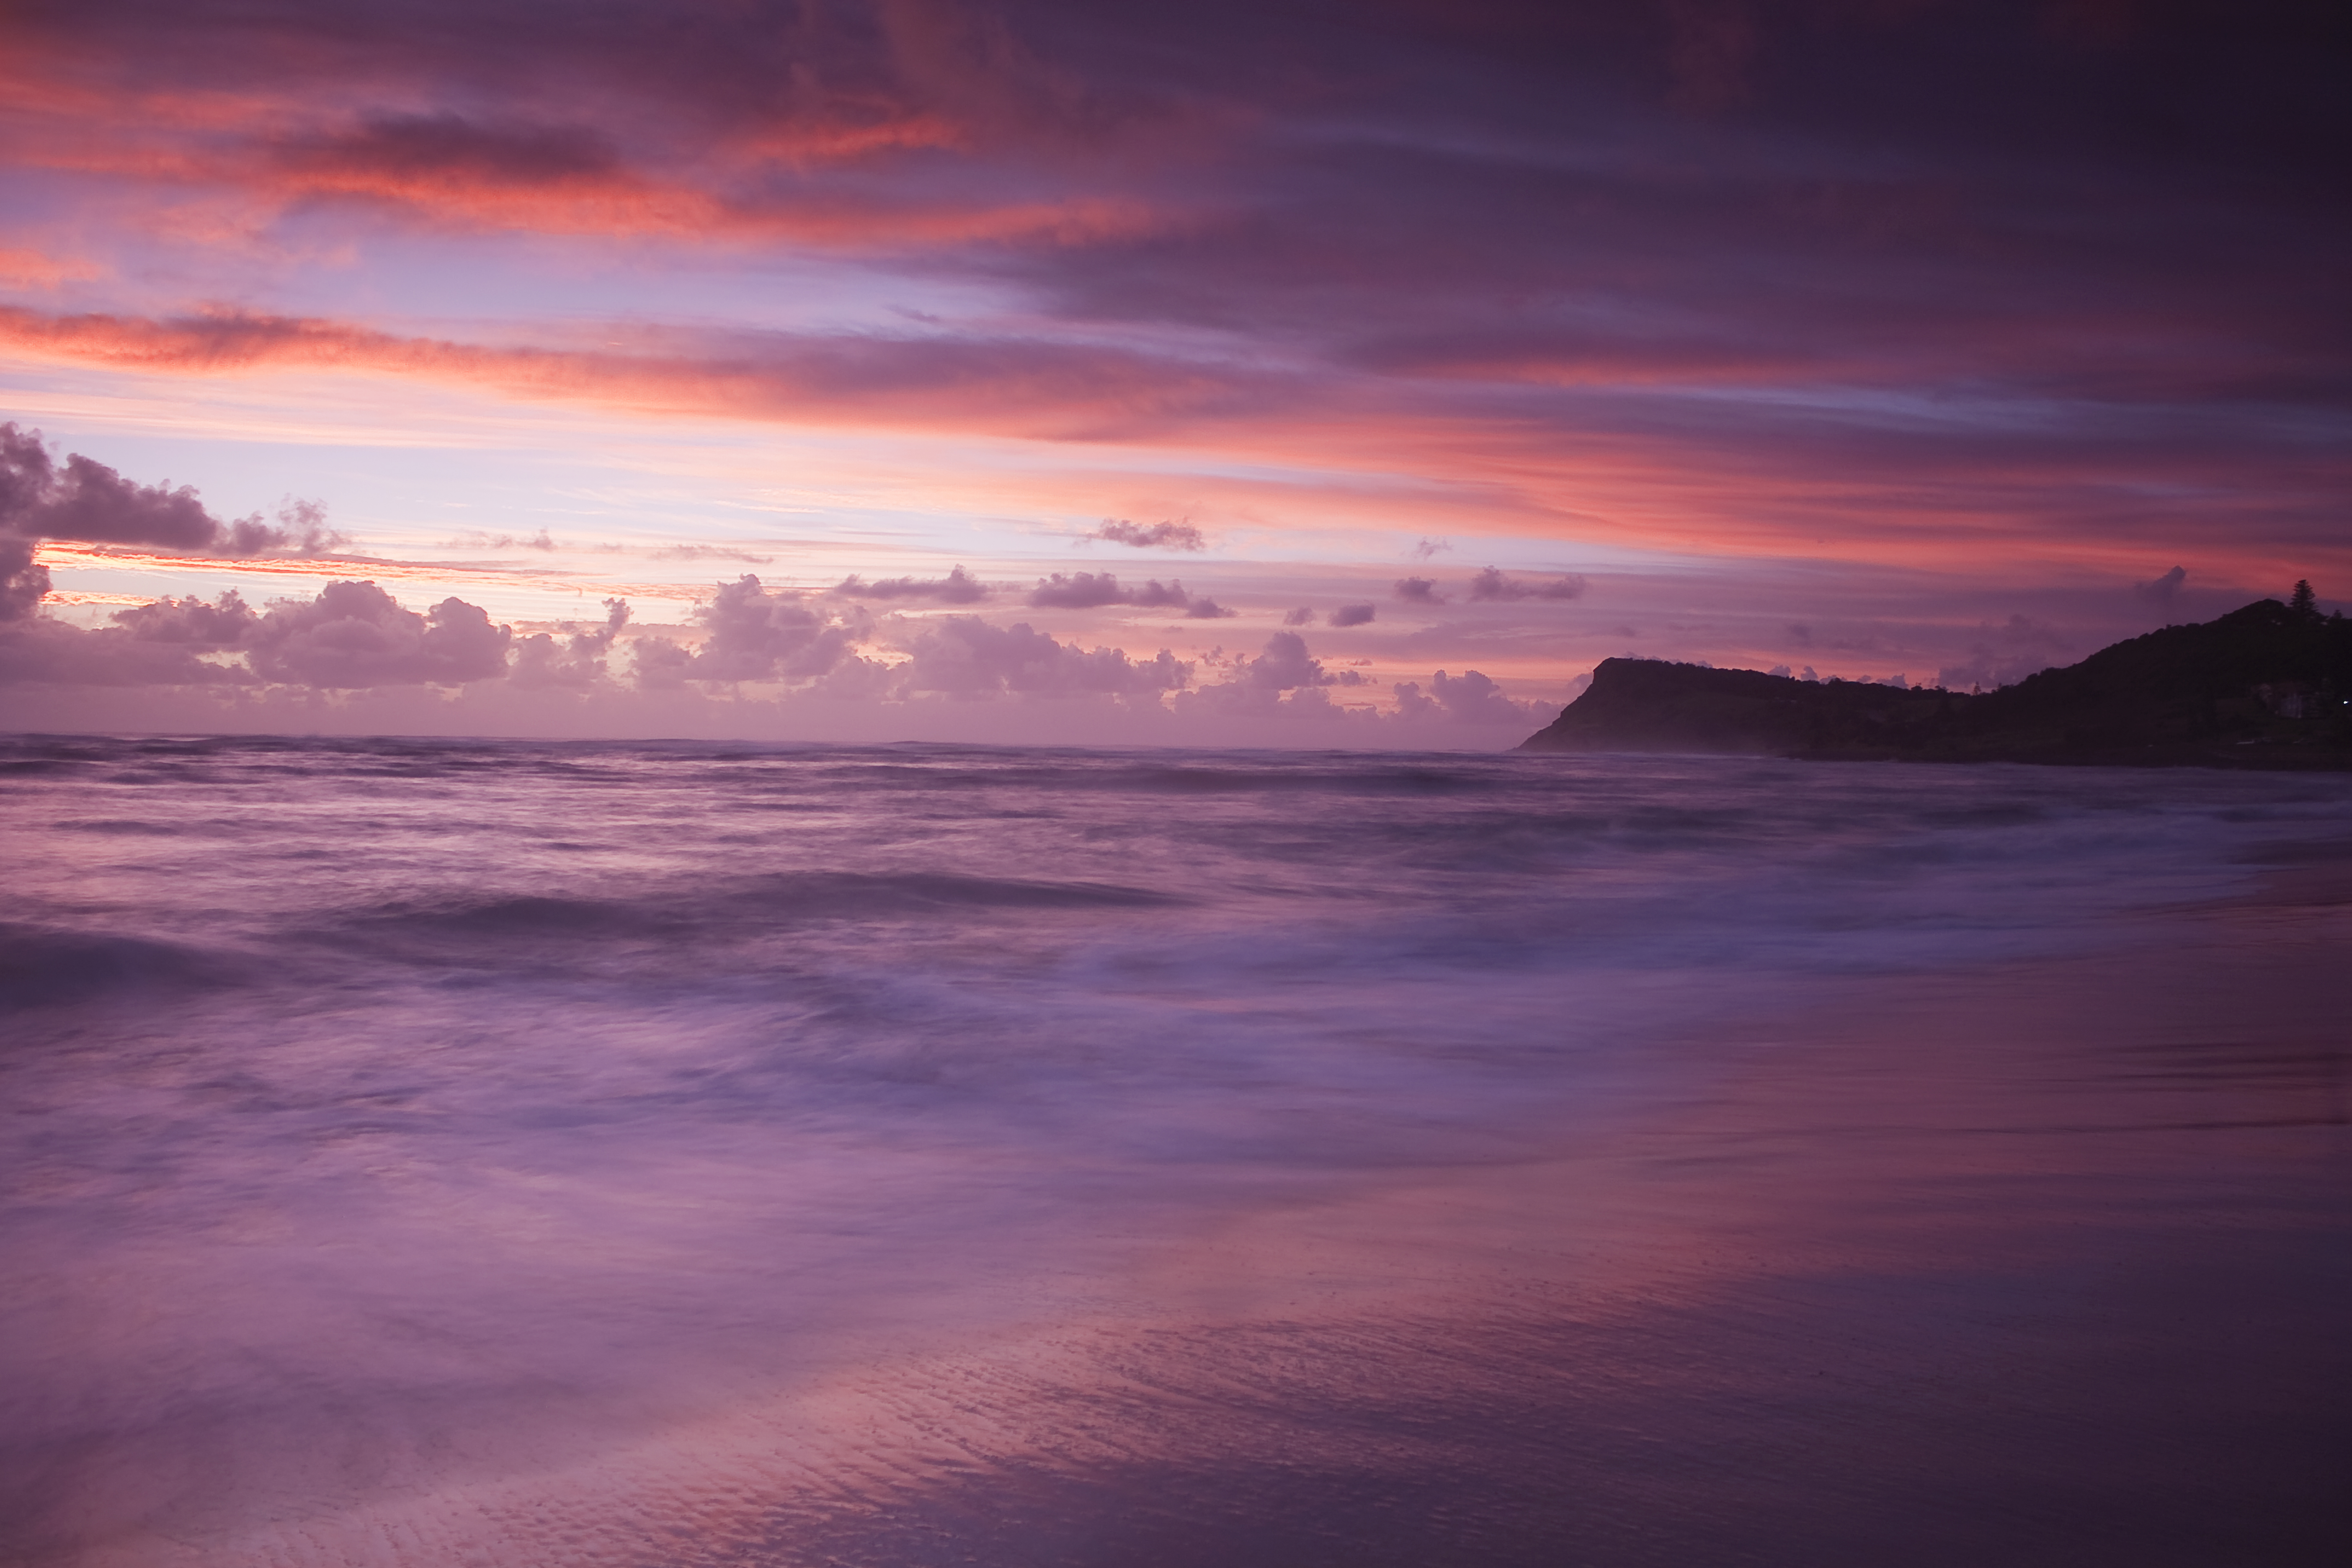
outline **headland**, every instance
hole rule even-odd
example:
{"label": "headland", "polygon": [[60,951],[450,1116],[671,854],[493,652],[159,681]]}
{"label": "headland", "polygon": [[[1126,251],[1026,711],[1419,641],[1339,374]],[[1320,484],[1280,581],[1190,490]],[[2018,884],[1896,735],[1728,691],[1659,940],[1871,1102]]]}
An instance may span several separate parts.
{"label": "headland", "polygon": [[1827,760],[1993,761],[2095,765],[2179,765],[2352,772],[2352,621],[2264,598],[2210,622],[2168,626],[1987,693],[1841,680],[1810,681],[1755,671],[1625,658],[1602,660],[1586,691],[1519,750],[1537,752],[1723,752]]}

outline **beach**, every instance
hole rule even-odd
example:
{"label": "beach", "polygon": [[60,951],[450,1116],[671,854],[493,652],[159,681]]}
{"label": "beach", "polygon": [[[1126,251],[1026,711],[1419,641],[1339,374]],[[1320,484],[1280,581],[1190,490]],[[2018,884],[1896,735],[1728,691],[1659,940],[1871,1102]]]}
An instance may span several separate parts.
{"label": "beach", "polygon": [[[2352,1139],[2341,973],[2352,937],[2347,802],[2329,781],[1618,759],[1045,758],[962,752],[676,754],[106,743],[14,775],[16,821],[44,821],[17,964],[7,1316],[10,1559],[84,1568],[159,1564],[2335,1563],[2345,1549]],[[927,883],[885,865],[918,830],[964,844]],[[599,844],[628,875],[516,859],[521,843]],[[335,858],[343,810],[395,824],[363,863]],[[190,889],[229,840],[252,862]],[[747,847],[751,806],[795,806]],[[166,776],[181,790],[168,812],[131,812]],[[656,850],[635,824],[682,823]]]}

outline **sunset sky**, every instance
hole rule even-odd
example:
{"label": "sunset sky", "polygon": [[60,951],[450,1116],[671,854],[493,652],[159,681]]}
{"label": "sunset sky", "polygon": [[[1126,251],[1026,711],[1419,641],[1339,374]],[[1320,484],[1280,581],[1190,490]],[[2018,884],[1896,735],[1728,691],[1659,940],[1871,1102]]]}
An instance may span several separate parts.
{"label": "sunset sky", "polygon": [[1849,677],[1989,684],[2311,578],[2331,605],[2349,595],[2345,44],[2333,5],[1884,0],[1189,4],[507,0],[11,0],[0,9],[0,417],[16,425],[0,496],[0,727],[310,728],[1506,745],[1552,715],[1599,658],[1625,653]]}

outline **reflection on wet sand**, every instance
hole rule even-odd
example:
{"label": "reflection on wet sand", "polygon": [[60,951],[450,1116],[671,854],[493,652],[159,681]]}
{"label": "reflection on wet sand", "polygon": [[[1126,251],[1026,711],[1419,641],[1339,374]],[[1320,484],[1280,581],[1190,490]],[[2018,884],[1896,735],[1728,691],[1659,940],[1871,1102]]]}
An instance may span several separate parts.
{"label": "reflection on wet sand", "polygon": [[1465,1164],[1259,1198],[1135,1247],[1108,1272],[1061,1279],[1031,1313],[957,1347],[863,1359],[795,1386],[647,1423],[636,1438],[467,1483],[462,1452],[351,1501],[212,1528],[193,1517],[54,1559],[97,1564],[1121,1564],[1992,1563],[2337,1563],[2352,1544],[2337,1491],[2352,1463],[2347,1258],[2352,1211],[2341,977],[2352,931],[2344,883],[2305,880],[2247,900],[2135,917],[2091,954],[1815,986],[1716,1026],[1702,1072],[1605,1139],[1498,1165]]}

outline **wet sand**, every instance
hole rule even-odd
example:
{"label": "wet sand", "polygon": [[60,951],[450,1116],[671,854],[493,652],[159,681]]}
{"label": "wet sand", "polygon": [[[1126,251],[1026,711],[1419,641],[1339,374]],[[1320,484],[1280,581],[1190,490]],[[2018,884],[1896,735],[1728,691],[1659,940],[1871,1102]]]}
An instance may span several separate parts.
{"label": "wet sand", "polygon": [[2103,954],[1857,985],[1819,1006],[1754,1019],[1735,1068],[1604,1147],[1509,1173],[1471,1172],[1317,1213],[1263,1216],[1184,1258],[1197,1297],[1234,1300],[1224,1321],[1103,1341],[1098,1380],[1063,1373],[1070,1407],[1160,1420],[1156,1451],[1124,1464],[1054,1458],[1087,1423],[844,1520],[786,1510],[763,1542],[842,1561],[1114,1563],[2336,1563],[2352,1557],[2352,1045],[2345,1022],[2352,877],[2324,869],[2280,877],[2256,898],[2140,918]]}

